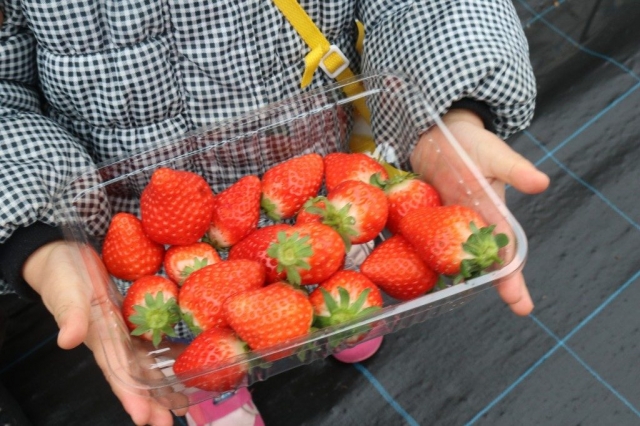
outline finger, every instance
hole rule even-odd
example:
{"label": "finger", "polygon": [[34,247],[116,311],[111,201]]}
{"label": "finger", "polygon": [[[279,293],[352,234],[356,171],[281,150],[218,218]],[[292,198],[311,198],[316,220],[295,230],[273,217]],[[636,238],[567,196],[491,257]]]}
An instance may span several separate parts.
{"label": "finger", "polygon": [[488,172],[490,176],[509,185],[513,186],[516,190],[528,194],[535,194],[545,191],[549,185],[550,180],[548,176],[539,170],[528,160],[512,149],[502,140],[490,132],[483,132],[483,139],[478,141],[477,150],[481,168]]}
{"label": "finger", "polygon": [[69,281],[63,281],[54,276],[51,281],[45,287],[42,294],[43,301],[45,305],[53,315],[60,330],[58,336],[58,345],[63,349],[71,349],[81,344],[85,339],[88,330],[90,298],[79,286],[75,285],[68,286]]}
{"label": "finger", "polygon": [[89,322],[91,294],[91,288],[84,283],[78,274],[67,246],[63,244],[56,244],[40,250],[35,254],[36,264],[43,266],[35,271],[25,271],[24,277],[40,295],[44,304],[52,314],[60,330],[58,337],[58,345],[64,349],[74,348],[83,342],[87,334]]}
{"label": "finger", "polygon": [[[159,404],[159,403],[141,390],[135,389],[129,389],[122,383],[120,378],[114,376],[108,363],[107,357],[109,353],[113,359],[117,358],[113,352],[113,347],[116,343],[110,341],[107,337],[106,331],[100,332],[101,320],[92,322],[85,343],[93,353],[97,364],[102,371],[114,394],[120,401],[124,409],[130,416],[133,422],[137,425],[169,426],[173,425],[173,418],[169,409]],[[120,374],[126,374],[124,371]]]}
{"label": "finger", "polygon": [[523,277],[522,273],[517,273],[516,275],[501,282],[497,286],[498,293],[502,299],[510,308],[514,313],[521,316],[525,316],[531,313],[534,307],[534,305]]}

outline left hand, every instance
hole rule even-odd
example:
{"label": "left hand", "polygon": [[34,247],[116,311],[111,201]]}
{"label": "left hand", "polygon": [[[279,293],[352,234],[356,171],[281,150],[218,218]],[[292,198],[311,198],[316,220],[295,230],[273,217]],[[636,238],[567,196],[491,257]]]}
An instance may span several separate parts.
{"label": "left hand", "polygon": [[[485,129],[481,119],[472,111],[460,109],[456,109],[449,112],[442,117],[442,121],[479,169],[501,199],[505,200],[505,185],[507,184],[526,194],[537,194],[546,190],[549,185],[550,181],[548,176],[536,168],[533,164],[516,152],[501,139],[493,133]],[[503,300],[515,314],[523,316],[527,315],[532,311],[534,306],[522,273],[518,273],[498,284],[497,291]],[[423,176],[427,175],[432,164],[433,152],[433,140],[443,140],[443,147],[446,142],[446,138],[438,126],[434,126],[423,134],[412,154],[411,159],[412,167],[415,172]]]}
{"label": "left hand", "polygon": [[[143,391],[122,382],[122,378],[112,373],[113,366],[108,364],[115,361],[115,368],[121,376],[126,377],[128,372],[125,362],[125,368],[118,366],[119,357],[123,353],[123,349],[118,347],[127,344],[116,338],[110,338],[110,333],[104,327],[114,327],[101,318],[102,312],[96,314],[92,312],[109,299],[106,293],[106,287],[85,282],[75,263],[76,259],[67,243],[59,240],[41,247],[29,257],[23,268],[23,275],[28,284],[41,295],[44,304],[54,317],[59,327],[58,346],[63,349],[71,349],[83,343],[92,351],[97,364],[103,372],[113,391],[136,425],[168,426],[174,424],[170,410],[148,395]],[[103,283],[107,272],[95,267],[102,264],[97,254],[87,247],[85,255],[94,257],[94,262],[87,263],[92,282]],[[157,374],[156,380],[162,375],[156,370],[149,370],[147,374]],[[185,415],[186,409],[175,410],[175,415]],[[188,401],[180,401],[185,406]]]}

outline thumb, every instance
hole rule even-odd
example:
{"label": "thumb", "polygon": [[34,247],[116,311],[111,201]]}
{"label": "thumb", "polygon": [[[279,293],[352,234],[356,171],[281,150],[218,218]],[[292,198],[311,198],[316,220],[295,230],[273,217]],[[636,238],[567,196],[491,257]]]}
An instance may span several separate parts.
{"label": "thumb", "polygon": [[503,141],[490,133],[478,149],[487,153],[482,157],[488,159],[488,164],[486,170],[496,179],[514,187],[517,190],[526,194],[535,194],[545,191],[549,185],[550,181],[548,176],[537,168],[528,160],[512,149]]}
{"label": "thumb", "polygon": [[527,194],[536,194],[545,191],[550,182],[548,176],[539,170],[528,160],[514,150],[504,141],[493,133],[485,129],[479,117],[469,110],[453,110],[444,115],[443,121],[456,139],[482,171],[486,178],[497,180],[512,186],[517,190]]}
{"label": "thumb", "polygon": [[456,137],[487,177],[492,178],[512,186],[518,191],[528,194],[536,194],[545,191],[551,182],[546,174],[539,170],[527,159],[511,148],[507,143],[491,132],[484,129],[476,129],[472,132],[468,130],[464,132],[456,131]]}
{"label": "thumb", "polygon": [[69,247],[64,242],[56,242],[44,246],[32,254],[24,265],[23,274],[24,278],[40,295],[44,304],[53,316],[60,330],[58,337],[58,345],[64,349],[71,349],[82,343],[85,339],[89,328],[91,292],[89,287],[82,279],[76,269]]}

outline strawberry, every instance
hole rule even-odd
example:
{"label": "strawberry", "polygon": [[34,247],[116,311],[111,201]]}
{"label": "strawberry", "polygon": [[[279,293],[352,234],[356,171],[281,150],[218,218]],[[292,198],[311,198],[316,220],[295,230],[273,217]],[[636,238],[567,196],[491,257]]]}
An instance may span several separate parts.
{"label": "strawberry", "polygon": [[316,153],[312,153],[289,159],[274,166],[265,172],[262,178],[262,194],[261,205],[266,214],[272,219],[276,221],[293,217],[309,198],[316,196],[322,184],[324,173],[324,167],[322,157]]}
{"label": "strawberry", "polygon": [[256,229],[260,215],[261,183],[259,178],[253,175],[249,175],[241,178],[229,187],[215,196],[213,214],[210,226],[207,232],[208,240],[217,248],[227,248],[235,244],[249,234],[252,230]]}
{"label": "strawberry", "polygon": [[277,236],[278,232],[290,229],[291,225],[280,223],[259,228],[253,231],[246,237],[229,249],[228,259],[247,259],[257,261],[264,265],[266,272],[266,282],[271,283],[286,279],[285,271],[277,272],[278,261],[267,254],[267,249],[272,243],[277,241]]}
{"label": "strawberry", "polygon": [[177,305],[178,287],[175,283],[161,276],[148,275],[135,280],[128,289],[123,301],[121,309],[125,322],[130,330],[132,335],[141,337],[152,342],[157,347],[164,335],[175,337],[175,332],[173,328],[180,320],[179,310]]}
{"label": "strawberry", "polygon": [[390,296],[399,300],[409,300],[424,294],[432,289],[438,283],[439,275],[428,267],[421,259],[412,245],[401,234],[396,234],[376,246],[360,266],[360,272],[366,276]]}
{"label": "strawberry", "polygon": [[397,233],[400,220],[410,211],[418,208],[439,206],[442,205],[440,195],[436,189],[431,185],[421,180],[413,173],[399,174],[384,182],[376,181],[384,191],[387,196],[389,204],[389,212],[386,227],[393,234]]}
{"label": "strawberry", "polygon": [[221,261],[220,254],[210,245],[203,242],[198,242],[193,244],[181,246],[171,246],[166,252],[164,259],[164,268],[169,278],[181,286],[185,279],[193,272],[204,267]]}
{"label": "strawberry", "polygon": [[322,283],[310,294],[309,299],[313,307],[315,316],[314,324],[319,328],[338,324],[378,310],[384,303],[379,289],[371,280],[361,273],[353,270],[340,270]]}
{"label": "strawberry", "polygon": [[[296,216],[295,223],[297,224],[314,223],[323,223],[323,218],[327,215],[326,210],[333,207],[324,196],[319,196],[310,199],[305,203]],[[350,243],[349,238],[345,239],[345,244]],[[327,207],[328,203],[330,207]]]}
{"label": "strawberry", "polygon": [[417,252],[426,264],[436,272],[444,275],[455,276],[455,282],[480,275],[493,265],[502,262],[498,251],[508,243],[508,237],[504,234],[492,235],[496,225],[487,226],[483,218],[474,210],[468,207],[460,205],[448,205],[444,206],[417,209],[409,212],[400,222],[399,231],[415,248]]}
{"label": "strawberry", "polygon": [[175,245],[185,245],[197,242],[205,233],[209,226],[213,212],[214,196],[207,182],[198,174],[186,171],[180,171],[167,168],[159,168],[153,174],[149,183],[144,189],[141,195],[140,204],[142,225],[145,232],[152,240],[160,244]]}
{"label": "strawberry", "polygon": [[232,329],[254,350],[264,349],[282,342],[302,336],[309,332],[313,318],[313,309],[305,292],[286,283],[276,282],[259,289],[243,292],[230,297],[224,305],[225,318]]}
{"label": "strawberry", "polygon": [[262,287],[265,279],[265,270],[261,264],[251,260],[239,259],[219,262],[205,267],[194,272],[187,278],[180,289],[179,298],[179,304],[182,317],[192,332],[196,335],[205,330],[215,327],[223,327],[227,326],[222,310],[222,306],[227,298],[237,293]]}
{"label": "strawberry", "polygon": [[305,285],[316,284],[326,279],[339,269],[344,264],[345,252],[345,246],[340,235],[332,227],[319,223],[309,223],[292,226],[288,231],[280,231],[277,235],[277,241],[268,247],[267,255],[277,260],[278,264],[276,271],[279,273],[284,271],[288,282],[297,285],[301,284]]}
{"label": "strawberry", "polygon": [[114,215],[107,231],[102,248],[102,259],[108,272],[115,277],[129,281],[133,281],[143,276],[155,274],[161,267],[165,250],[163,245],[154,242],[147,237],[143,230],[140,220],[132,214],[121,212]]}
{"label": "strawberry", "polygon": [[378,174],[380,180],[384,180],[388,179],[388,174],[384,167],[376,160],[367,154],[361,153],[348,153],[339,152],[327,154],[324,158],[325,176],[325,186],[328,192],[332,191],[337,185],[345,181],[351,180],[355,180],[369,183],[372,176]]}
{"label": "strawberry", "polygon": [[233,331],[227,328],[212,328],[202,333],[195,338],[176,359],[173,368],[175,375],[182,379],[185,386],[198,388],[206,391],[217,392],[223,392],[233,390],[241,383],[248,371],[248,364],[243,361],[248,350],[246,343],[239,339]]}
{"label": "strawberry", "polygon": [[298,216],[296,223],[301,223],[317,221],[312,215],[320,216],[320,222],[333,228],[341,235],[348,249],[351,244],[359,244],[368,242],[377,237],[384,228],[387,220],[389,210],[386,196],[380,188],[362,181],[350,180],[341,183],[328,193],[326,197],[317,197],[308,201],[304,207],[305,213],[301,212]]}

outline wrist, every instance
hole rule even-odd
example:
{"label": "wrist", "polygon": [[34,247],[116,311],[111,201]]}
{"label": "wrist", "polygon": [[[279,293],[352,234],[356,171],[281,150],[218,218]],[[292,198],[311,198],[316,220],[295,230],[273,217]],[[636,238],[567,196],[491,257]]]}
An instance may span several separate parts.
{"label": "wrist", "polygon": [[60,228],[50,226],[42,222],[36,222],[25,227],[17,228],[9,238],[2,244],[0,244],[0,277],[11,286],[14,291],[24,298],[35,300],[39,299],[39,295],[34,290],[25,280],[23,274],[24,267],[27,261],[35,252],[51,243],[64,240],[63,235]]}
{"label": "wrist", "polygon": [[[461,115],[472,121],[473,124],[477,124],[477,119],[481,119],[481,125],[487,130],[493,133],[496,133],[495,121],[495,117],[490,108],[485,102],[480,101],[470,98],[463,98],[453,102],[449,108],[449,112],[453,113],[453,115],[457,116]],[[464,114],[458,114],[461,110]],[[473,118],[471,118],[471,113],[473,114]]]}
{"label": "wrist", "polygon": [[469,109],[457,108],[458,109],[453,109],[447,112],[442,118],[443,123],[447,126],[451,125],[458,122],[462,122],[472,124],[484,128],[484,124],[482,118],[478,114],[473,111]]}

